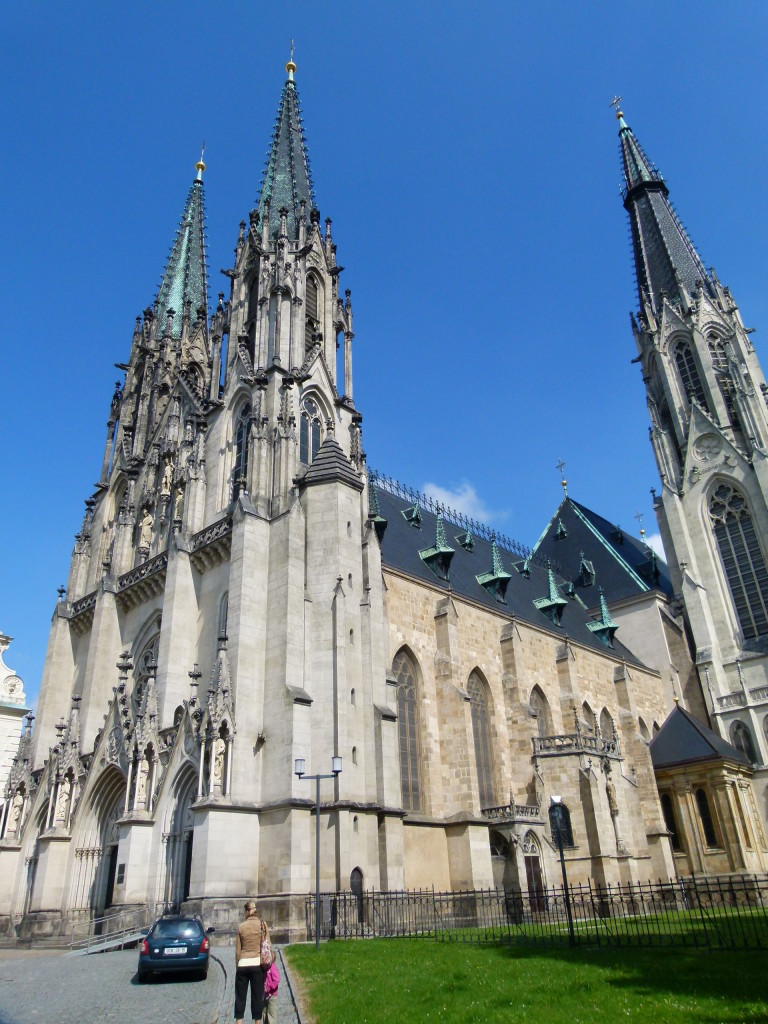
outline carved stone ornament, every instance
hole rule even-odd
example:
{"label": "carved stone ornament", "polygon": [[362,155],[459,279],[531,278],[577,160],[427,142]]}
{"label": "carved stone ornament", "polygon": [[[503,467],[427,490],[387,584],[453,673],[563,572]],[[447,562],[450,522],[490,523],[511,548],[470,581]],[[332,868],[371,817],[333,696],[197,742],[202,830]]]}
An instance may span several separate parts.
{"label": "carved stone ornament", "polygon": [[698,460],[705,463],[714,461],[720,453],[722,449],[722,440],[714,434],[704,434],[695,441],[693,451],[694,457]]}

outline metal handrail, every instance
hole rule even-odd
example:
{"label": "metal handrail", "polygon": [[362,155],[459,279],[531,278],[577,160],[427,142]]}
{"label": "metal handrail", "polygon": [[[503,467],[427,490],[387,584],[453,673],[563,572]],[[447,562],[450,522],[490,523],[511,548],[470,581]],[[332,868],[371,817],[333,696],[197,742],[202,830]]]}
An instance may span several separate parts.
{"label": "metal handrail", "polygon": [[[119,942],[122,949],[127,935],[135,932],[146,925],[149,909],[146,905],[112,914],[108,914],[92,919],[88,922],[88,934],[80,939],[74,936],[79,922],[73,922],[72,929],[72,935],[69,946],[71,952],[80,951],[90,952],[90,947],[107,941],[117,943]],[[112,928],[113,923],[118,926]]]}

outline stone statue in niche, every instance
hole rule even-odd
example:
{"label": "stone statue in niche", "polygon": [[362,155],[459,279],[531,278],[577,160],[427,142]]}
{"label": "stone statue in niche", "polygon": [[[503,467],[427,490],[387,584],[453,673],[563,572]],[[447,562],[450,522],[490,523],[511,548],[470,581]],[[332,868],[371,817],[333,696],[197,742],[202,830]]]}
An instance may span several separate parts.
{"label": "stone statue in niche", "polygon": [[146,508],[140,525],[140,534],[139,547],[148,549],[151,544],[154,520],[149,508]]}
{"label": "stone statue in niche", "polygon": [[142,757],[139,763],[137,770],[136,790],[135,799],[135,806],[138,810],[146,808],[147,792],[147,784],[149,772],[149,766],[146,757]]}
{"label": "stone statue in niche", "polygon": [[19,829],[20,821],[24,800],[23,795],[17,791],[14,797],[10,807],[6,831],[9,836],[16,836]]}
{"label": "stone statue in niche", "polygon": [[161,496],[166,497],[170,497],[173,475],[172,466],[170,461],[166,461],[161,484]]}
{"label": "stone statue in niche", "polygon": [[213,777],[214,785],[220,789],[222,784],[222,780],[226,747],[225,742],[220,736],[215,742],[214,747],[214,754]]}
{"label": "stone statue in niche", "polygon": [[173,519],[180,520],[183,518],[184,504],[184,499],[185,493],[183,488],[179,487],[176,492],[174,503]]}
{"label": "stone statue in niche", "polygon": [[609,805],[610,812],[613,817],[618,816],[619,810],[616,797],[615,787],[611,779],[609,778],[606,783],[606,789]]}
{"label": "stone statue in niche", "polygon": [[54,817],[54,825],[59,826],[66,827],[68,823],[68,818],[72,795],[72,784],[69,776],[65,776],[61,781],[59,787]]}

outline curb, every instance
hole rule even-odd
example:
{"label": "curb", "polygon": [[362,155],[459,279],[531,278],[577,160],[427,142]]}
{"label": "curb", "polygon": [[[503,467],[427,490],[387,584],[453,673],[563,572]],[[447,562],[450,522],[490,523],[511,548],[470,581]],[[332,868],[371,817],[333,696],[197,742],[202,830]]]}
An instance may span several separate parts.
{"label": "curb", "polygon": [[283,976],[287,985],[294,1010],[297,1024],[303,1024],[291,977],[287,964],[283,955],[282,948],[278,948],[278,952],[282,969]]}
{"label": "curb", "polygon": [[222,960],[211,951],[209,954],[210,959],[214,961],[222,971],[223,981],[221,988],[221,993],[216,1004],[213,1015],[211,1019],[211,1024],[217,1024],[222,1016],[228,984],[228,972]]}

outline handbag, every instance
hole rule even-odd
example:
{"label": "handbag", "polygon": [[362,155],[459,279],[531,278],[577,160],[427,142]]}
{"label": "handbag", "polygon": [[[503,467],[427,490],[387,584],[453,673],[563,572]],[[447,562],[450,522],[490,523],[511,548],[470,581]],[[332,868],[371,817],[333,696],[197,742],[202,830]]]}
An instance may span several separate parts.
{"label": "handbag", "polygon": [[260,960],[262,968],[266,970],[272,965],[274,957],[267,930],[266,922],[262,921],[262,935],[260,949]]}

